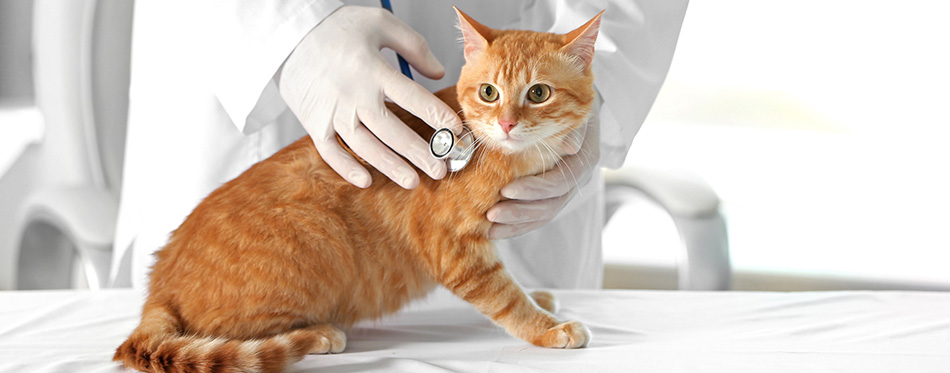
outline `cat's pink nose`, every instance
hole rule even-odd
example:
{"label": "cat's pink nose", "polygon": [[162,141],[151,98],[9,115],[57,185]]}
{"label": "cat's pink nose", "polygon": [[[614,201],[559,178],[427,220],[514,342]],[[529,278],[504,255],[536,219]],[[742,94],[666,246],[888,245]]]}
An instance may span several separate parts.
{"label": "cat's pink nose", "polygon": [[514,120],[510,120],[502,119],[498,121],[499,125],[506,134],[510,133],[511,129],[517,125],[518,124]]}

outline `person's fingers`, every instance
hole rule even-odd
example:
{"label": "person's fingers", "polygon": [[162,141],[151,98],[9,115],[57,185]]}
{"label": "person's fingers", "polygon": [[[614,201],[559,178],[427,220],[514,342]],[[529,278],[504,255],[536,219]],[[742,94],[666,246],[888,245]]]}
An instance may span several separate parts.
{"label": "person's fingers", "polygon": [[323,160],[329,166],[346,181],[360,188],[367,188],[371,185],[372,181],[370,173],[345,150],[339,144],[334,138],[332,141],[325,141],[324,139],[311,137],[318,152]]}
{"label": "person's fingers", "polygon": [[584,185],[590,180],[593,168],[597,165],[600,156],[599,149],[599,122],[593,116],[586,126],[585,140],[579,150],[575,154],[564,157],[555,168],[538,175],[524,177],[515,180],[508,185],[502,188],[501,193],[504,198],[522,200],[534,200],[550,198],[560,196],[576,187]]}
{"label": "person's fingers", "polygon": [[567,155],[575,155],[583,146],[588,130],[588,121],[586,121],[570,131],[565,137],[561,144],[561,151]]}
{"label": "person's fingers", "polygon": [[321,102],[303,116],[301,122],[308,133],[314,145],[324,162],[329,166],[346,181],[360,188],[368,188],[372,182],[371,174],[349,153],[339,144],[336,138],[336,132],[333,128],[332,123],[336,109],[333,104],[326,102]]}
{"label": "person's fingers", "polygon": [[547,221],[553,218],[569,200],[570,195],[565,195],[558,197],[535,201],[517,201],[511,200],[497,203],[496,205],[489,209],[486,215],[489,221],[494,223],[509,224],[514,224],[527,223],[537,221]]}
{"label": "person's fingers", "polygon": [[513,181],[501,189],[501,195],[506,198],[517,200],[537,200],[558,197],[566,194],[571,190],[579,186],[585,185],[590,179],[594,165],[581,151],[577,154],[565,157],[556,167],[541,174],[519,178]]}
{"label": "person's fingers", "polygon": [[541,227],[548,222],[544,221],[539,221],[537,222],[519,224],[494,224],[489,228],[488,238],[491,240],[497,240],[517,237],[523,235]]}
{"label": "person's fingers", "polygon": [[542,174],[524,177],[516,179],[501,189],[501,196],[514,200],[538,200],[552,198],[561,196],[565,194],[576,185],[570,170],[566,167],[560,165],[553,169]]}
{"label": "person's fingers", "polygon": [[410,189],[415,188],[419,182],[419,177],[412,167],[380,141],[376,136],[360,123],[355,111],[349,111],[345,113],[337,113],[333,120],[333,127],[347,145],[364,160],[403,188]]}
{"label": "person's fingers", "polygon": [[443,66],[437,59],[431,51],[425,38],[420,34],[391,14],[387,16],[382,17],[382,21],[379,27],[383,29],[381,45],[392,49],[401,56],[420,73],[431,79],[440,79],[444,76],[445,70]]}
{"label": "person's fingers", "polygon": [[433,179],[440,179],[444,177],[447,171],[445,162],[432,157],[428,148],[428,143],[385,107],[382,106],[376,109],[366,109],[359,111],[359,116],[363,121],[364,125],[382,142],[417,166]]}
{"label": "person's fingers", "polygon": [[360,188],[366,188],[370,186],[372,181],[369,172],[346,151],[339,144],[335,139],[332,141],[322,141],[311,137],[318,152],[323,160],[338,174],[348,182]]}
{"label": "person's fingers", "polygon": [[396,104],[422,120],[434,129],[448,128],[458,135],[462,132],[462,122],[457,113],[445,103],[419,84],[393,70],[382,80],[384,94]]}

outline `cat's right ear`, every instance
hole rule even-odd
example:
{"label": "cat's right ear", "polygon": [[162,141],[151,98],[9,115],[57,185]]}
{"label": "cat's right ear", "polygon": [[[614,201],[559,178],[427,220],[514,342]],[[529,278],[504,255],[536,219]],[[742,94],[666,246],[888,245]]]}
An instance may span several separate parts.
{"label": "cat's right ear", "polygon": [[464,56],[467,61],[473,61],[476,56],[487,48],[489,39],[491,36],[491,29],[477,22],[469,16],[458,9],[457,7],[453,6],[459,18],[459,29],[461,30],[464,41]]}
{"label": "cat's right ear", "polygon": [[585,69],[590,67],[594,56],[594,46],[600,26],[601,20],[605,10],[603,10],[585,24],[563,36],[566,43],[564,48],[569,54],[574,56],[581,61]]}

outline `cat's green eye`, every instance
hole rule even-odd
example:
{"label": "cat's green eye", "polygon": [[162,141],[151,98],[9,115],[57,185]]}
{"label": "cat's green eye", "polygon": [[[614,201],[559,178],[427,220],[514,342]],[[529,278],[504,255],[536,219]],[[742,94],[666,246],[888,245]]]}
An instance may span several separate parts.
{"label": "cat's green eye", "polygon": [[527,96],[528,100],[534,103],[541,103],[546,101],[550,96],[550,87],[544,84],[536,84],[529,89]]}
{"label": "cat's green eye", "polygon": [[496,88],[489,84],[481,84],[479,91],[481,99],[486,102],[493,102],[497,100],[499,95]]}

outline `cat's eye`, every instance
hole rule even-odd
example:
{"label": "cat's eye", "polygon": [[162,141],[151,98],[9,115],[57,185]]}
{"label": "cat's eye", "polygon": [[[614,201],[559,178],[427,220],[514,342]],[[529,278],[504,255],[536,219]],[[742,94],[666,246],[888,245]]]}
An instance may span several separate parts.
{"label": "cat's eye", "polygon": [[479,91],[481,99],[486,102],[493,102],[497,100],[499,95],[496,88],[489,84],[481,84]]}
{"label": "cat's eye", "polygon": [[546,101],[550,96],[550,87],[544,84],[536,84],[530,88],[527,95],[528,100],[534,103],[541,103]]}

